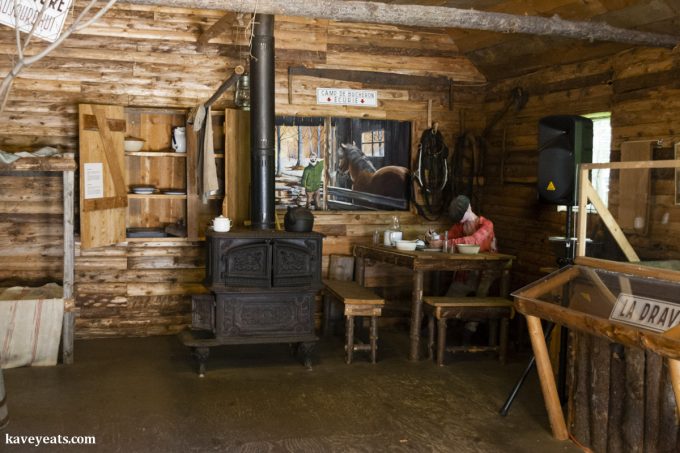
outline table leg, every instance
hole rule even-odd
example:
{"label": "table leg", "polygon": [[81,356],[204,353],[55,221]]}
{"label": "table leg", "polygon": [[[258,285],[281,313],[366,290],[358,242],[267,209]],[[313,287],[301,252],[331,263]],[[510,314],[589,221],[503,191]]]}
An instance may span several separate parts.
{"label": "table leg", "polygon": [[351,364],[353,359],[354,345],[354,316],[350,315],[346,315],[346,363]]}
{"label": "table leg", "polygon": [[410,354],[409,359],[413,361],[419,360],[420,332],[420,328],[422,317],[423,276],[423,271],[419,270],[414,272],[413,279],[412,307],[411,314],[410,339]]}
{"label": "table leg", "polygon": [[671,381],[675,396],[678,417],[680,420],[680,360],[669,359],[669,365]]}
{"label": "table leg", "polygon": [[356,280],[361,286],[365,286],[365,258],[361,257],[359,257],[355,262],[355,276]]}
{"label": "table leg", "polygon": [[568,440],[568,432],[561,407],[553,372],[548,353],[543,330],[540,318],[534,316],[526,315],[526,318],[531,341],[546,407],[548,414],[554,437],[559,440]]}
{"label": "table leg", "polygon": [[510,271],[509,266],[511,266],[511,263],[509,263],[506,268],[502,270],[502,273],[500,283],[500,293],[501,297],[506,297],[509,295],[510,289],[509,291],[510,285]]}

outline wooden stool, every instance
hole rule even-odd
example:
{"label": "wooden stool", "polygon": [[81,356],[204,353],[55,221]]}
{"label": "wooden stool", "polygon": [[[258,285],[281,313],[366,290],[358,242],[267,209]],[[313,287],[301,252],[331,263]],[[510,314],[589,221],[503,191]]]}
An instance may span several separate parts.
{"label": "wooden stool", "polygon": [[[429,316],[428,328],[429,338],[428,345],[429,349],[428,356],[431,360],[433,356],[435,329],[435,318],[438,324],[438,331],[436,361],[439,366],[443,366],[445,351],[456,352],[473,352],[498,351],[501,363],[505,363],[507,350],[508,332],[509,319],[513,316],[513,303],[505,298],[495,297],[423,297],[423,303],[424,312]],[[447,319],[478,320],[490,319],[491,323],[489,330],[489,346],[466,346],[446,347]],[[497,322],[500,318],[500,345],[497,345]]]}
{"label": "wooden stool", "polygon": [[[331,307],[331,299],[336,299],[344,304],[344,313],[346,321],[346,363],[351,364],[354,351],[370,351],[371,363],[376,363],[378,333],[377,318],[380,317],[384,300],[376,295],[370,290],[361,286],[357,283],[352,281],[323,280],[325,286],[324,293],[324,335],[328,335],[332,326]],[[354,337],[354,317],[370,317],[370,345],[355,344]]]}

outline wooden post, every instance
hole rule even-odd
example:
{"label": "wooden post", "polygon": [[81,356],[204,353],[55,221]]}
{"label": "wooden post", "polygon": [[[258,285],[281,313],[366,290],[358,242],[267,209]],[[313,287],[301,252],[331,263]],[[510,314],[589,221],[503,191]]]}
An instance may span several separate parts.
{"label": "wooden post", "polygon": [[419,358],[420,326],[422,315],[423,278],[423,270],[419,270],[414,272],[413,277],[412,307],[410,333],[410,350],[409,359],[416,362]]}
{"label": "wooden post", "polygon": [[2,429],[9,423],[9,419],[6,398],[3,374],[1,367],[0,369],[0,429]]}
{"label": "wooden post", "polygon": [[[63,176],[63,236],[64,246],[63,269],[63,297],[65,302],[73,298],[74,270],[74,171],[64,171]],[[62,337],[62,360],[64,364],[72,364],[74,359],[73,355],[74,335],[75,308],[69,302],[67,311],[64,312],[63,318]]]}
{"label": "wooden post", "polygon": [[[585,169],[579,166],[579,177],[578,186],[579,190],[578,207],[577,241],[576,256],[585,256],[586,248],[587,208],[586,207],[588,199],[587,195],[586,186],[591,184],[588,177],[589,171],[587,168]],[[571,213],[567,213],[569,216]]]}
{"label": "wooden post", "polygon": [[560,403],[553,372],[545,340],[540,318],[534,316],[526,315],[527,323],[531,341],[546,407],[554,437],[559,440],[568,440],[568,432]]}
{"label": "wooden post", "polygon": [[680,419],[680,360],[669,359],[669,365],[671,381],[675,396],[677,413],[678,419]]}

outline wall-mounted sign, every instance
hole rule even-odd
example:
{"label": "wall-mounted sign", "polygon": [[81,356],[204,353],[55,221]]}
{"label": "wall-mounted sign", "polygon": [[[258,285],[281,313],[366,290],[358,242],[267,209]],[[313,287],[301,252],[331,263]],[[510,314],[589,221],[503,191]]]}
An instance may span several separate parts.
{"label": "wall-mounted sign", "polygon": [[35,22],[38,18],[45,2],[49,2],[47,8],[34,32],[34,36],[53,43],[60,35],[66,18],[73,0],[0,0],[0,23],[16,29],[14,5],[16,1],[17,5],[18,20],[19,24],[17,28],[26,33],[30,32]]}
{"label": "wall-mounted sign", "polygon": [[99,163],[84,163],[84,199],[95,199],[104,197],[103,165],[100,161]]}
{"label": "wall-mounted sign", "polygon": [[349,89],[327,88],[316,88],[317,98],[317,104],[360,106],[377,107],[377,100],[378,98],[376,90],[357,90]]}
{"label": "wall-mounted sign", "polygon": [[680,305],[664,301],[621,293],[618,297],[609,319],[659,332],[663,332],[672,328],[680,324]]}

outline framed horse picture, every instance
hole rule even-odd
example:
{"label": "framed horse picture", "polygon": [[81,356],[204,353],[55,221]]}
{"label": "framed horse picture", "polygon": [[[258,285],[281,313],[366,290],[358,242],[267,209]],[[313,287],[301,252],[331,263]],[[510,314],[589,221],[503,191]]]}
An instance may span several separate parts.
{"label": "framed horse picture", "polygon": [[331,117],[276,117],[276,207],[282,209],[290,206],[302,206],[316,210],[409,210],[410,176],[411,123],[403,121],[377,120]]}

